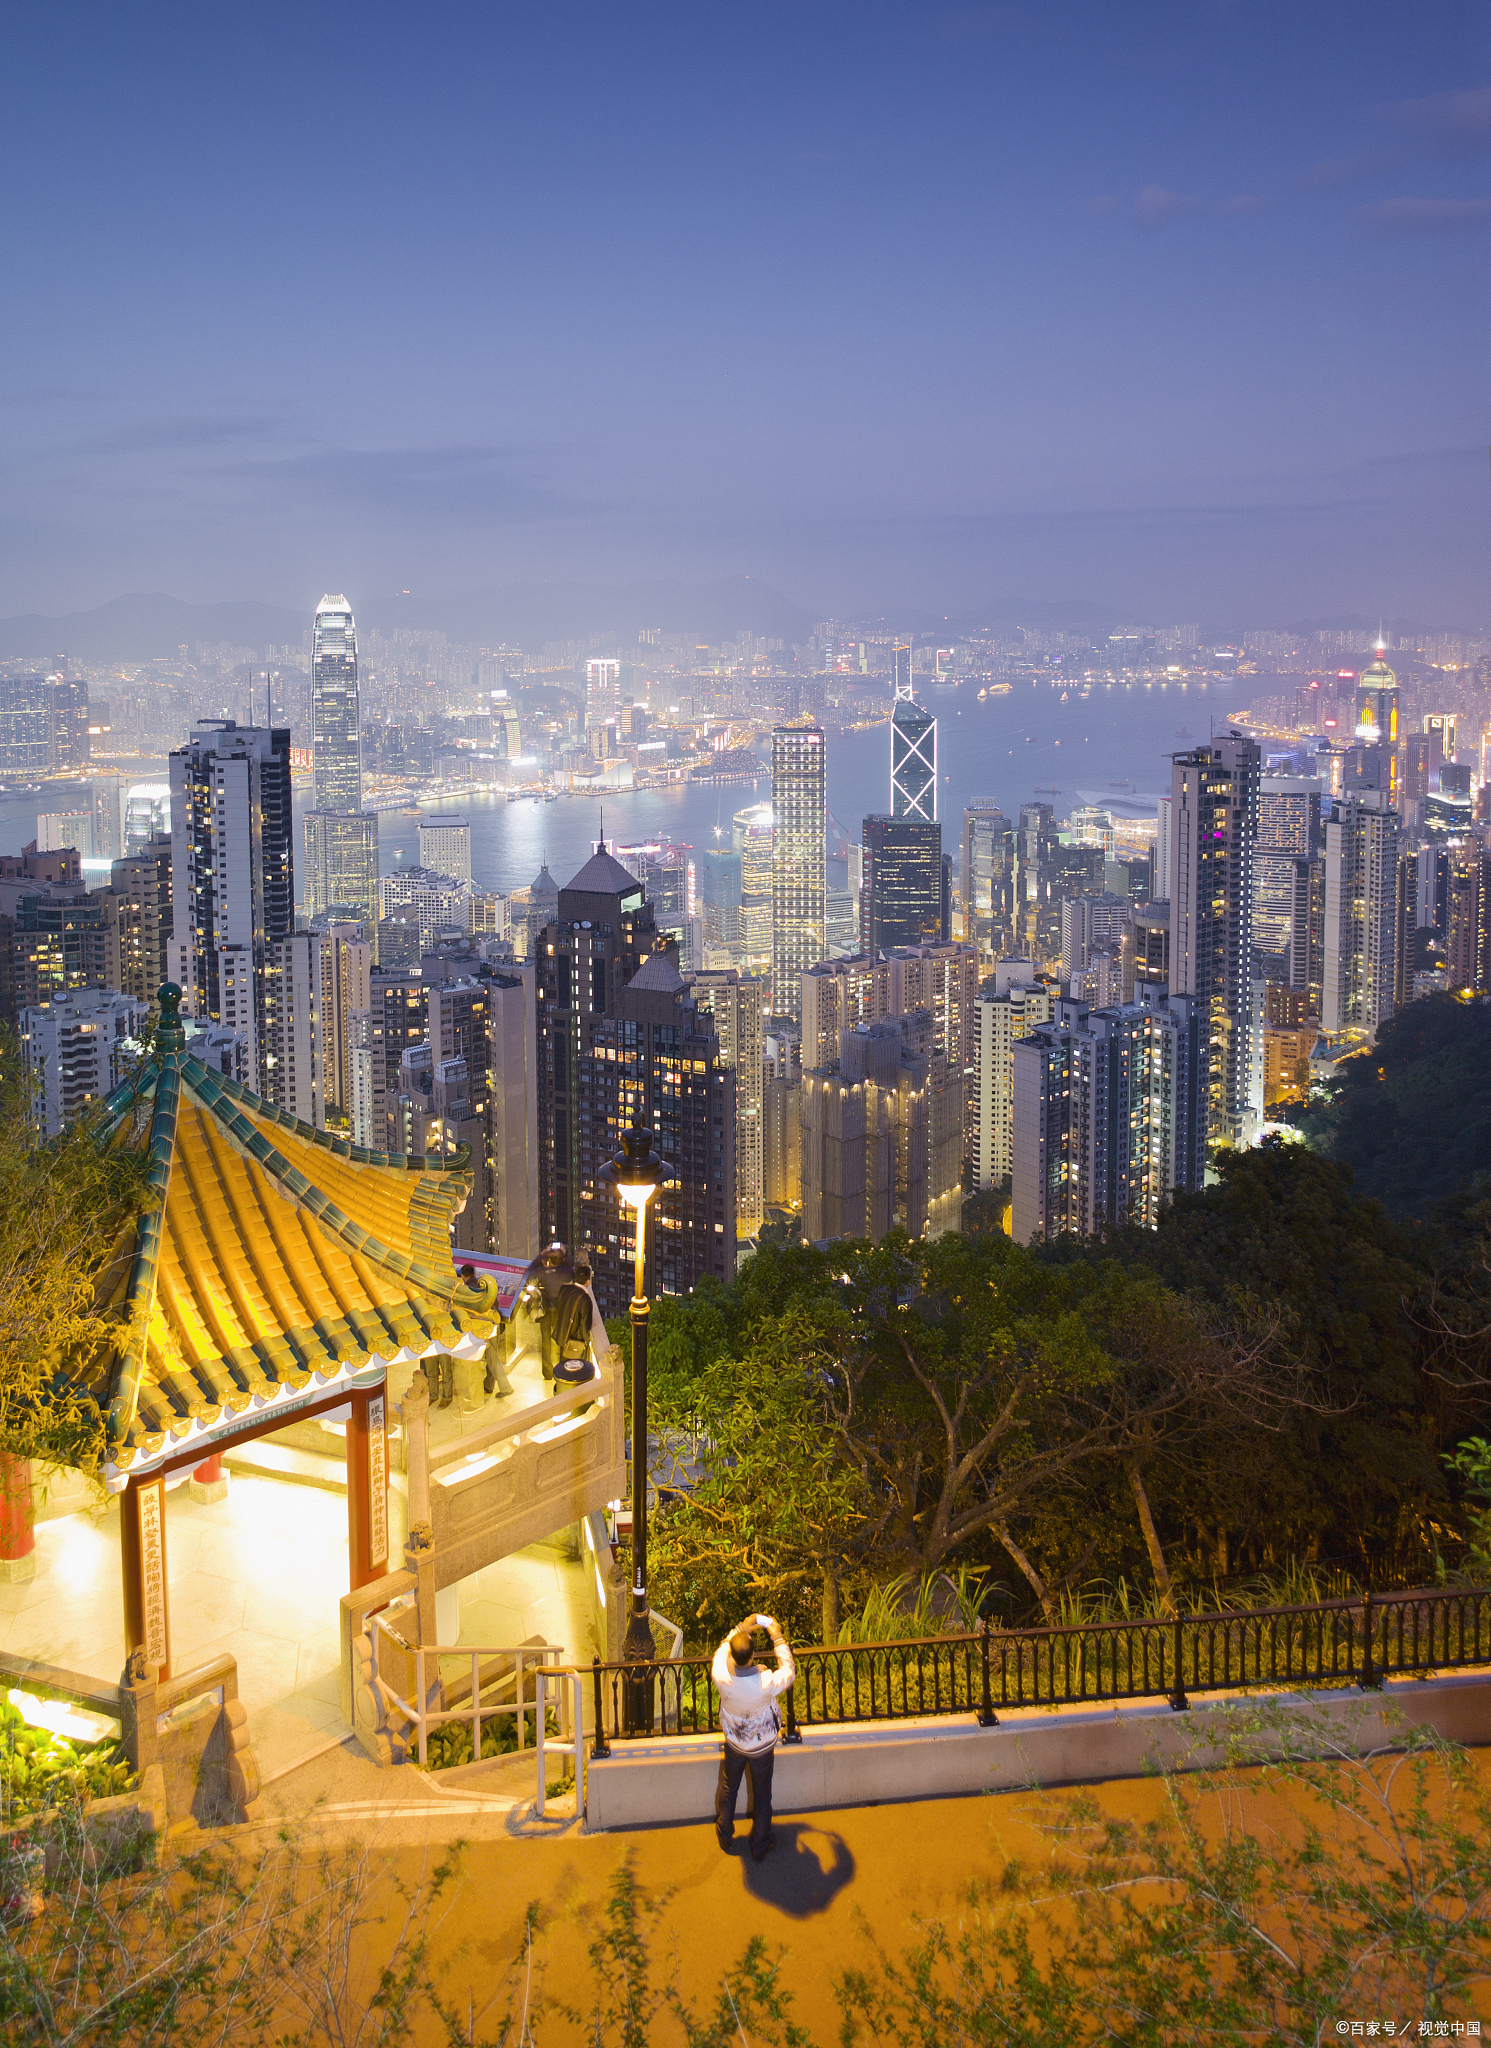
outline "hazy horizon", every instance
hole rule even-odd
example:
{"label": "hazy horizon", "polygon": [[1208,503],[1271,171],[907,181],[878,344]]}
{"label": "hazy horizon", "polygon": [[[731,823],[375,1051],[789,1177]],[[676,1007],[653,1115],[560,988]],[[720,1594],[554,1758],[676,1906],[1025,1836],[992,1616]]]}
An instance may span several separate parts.
{"label": "hazy horizon", "polygon": [[1174,5],[970,6],[453,8],[418,19],[382,8],[32,11],[10,22],[5,253],[13,310],[0,395],[7,456],[0,488],[0,614],[69,615],[135,592],[306,609],[329,583],[372,612],[406,592],[425,611],[513,584],[761,581],[815,616],[966,616],[988,607],[1083,603],[1146,619],[1275,625],[1345,614],[1481,625],[1491,524],[1485,365],[1491,196],[1491,17],[1481,5]]}

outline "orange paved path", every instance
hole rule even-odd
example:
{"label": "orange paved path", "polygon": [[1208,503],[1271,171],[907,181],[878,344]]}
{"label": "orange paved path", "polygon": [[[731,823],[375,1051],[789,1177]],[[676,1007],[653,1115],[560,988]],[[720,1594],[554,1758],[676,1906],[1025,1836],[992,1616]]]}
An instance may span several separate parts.
{"label": "orange paved path", "polygon": [[[757,1868],[745,1852],[745,1825],[739,1823],[736,1855],[722,1855],[708,1824],[585,1836],[570,1828],[541,1837],[519,1813],[464,1812],[359,1818],[327,1814],[327,1824],[376,1844],[377,1856],[412,1881],[453,1839],[466,1838],[460,1897],[439,1931],[438,1948],[451,1967],[450,1985],[468,1988],[480,2006],[522,1955],[528,1905],[538,1905],[546,1931],[537,1951],[551,1983],[568,2002],[589,2006],[594,1982],[586,1951],[598,1932],[610,1880],[628,1854],[646,1895],[666,1900],[650,1941],[655,1956],[696,2004],[712,2006],[719,1982],[754,1933],[791,1952],[785,1975],[794,1993],[793,2015],[826,2048],[838,2038],[838,2015],[830,1980],[846,1967],[874,1961],[878,1936],[895,1955],[914,1937],[916,1919],[955,1915],[971,1880],[995,1876],[1008,1857],[1039,1863],[1050,1851],[1034,1823],[1037,1800],[1070,1796],[1027,1792],[830,1811],[777,1819],[777,1849]],[[1112,1781],[1092,1789],[1107,1813],[1137,1820],[1156,1814],[1165,1795],[1159,1780]],[[1252,1826],[1283,1820],[1288,1810],[1270,1793],[1244,1803]],[[542,2031],[539,2048],[570,2039],[569,2029]],[[1491,1750],[1472,1751],[1483,1777],[1491,1777]],[[383,1785],[400,1778],[409,1797],[411,1773],[380,1773]],[[326,1789],[334,1803],[351,1789],[345,1782]],[[658,2042],[675,2038],[664,2026]]]}

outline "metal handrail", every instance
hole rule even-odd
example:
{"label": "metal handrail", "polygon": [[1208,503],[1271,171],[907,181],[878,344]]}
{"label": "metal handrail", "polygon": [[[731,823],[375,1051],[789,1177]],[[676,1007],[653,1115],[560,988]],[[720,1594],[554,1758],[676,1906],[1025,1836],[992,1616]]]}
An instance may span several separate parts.
{"label": "metal handrail", "polygon": [[[547,1685],[554,1680],[561,1742],[568,1735],[573,1751],[578,1806],[583,1809],[584,1759],[584,1707],[583,1674],[562,1663],[563,1646],[530,1644],[516,1647],[409,1645],[379,1613],[368,1616],[372,1654],[372,1681],[376,1694],[415,1729],[420,1768],[428,1768],[428,1731],[444,1724],[471,1720],[473,1762],[480,1761],[482,1720],[509,1713],[516,1716],[517,1753],[525,1751],[527,1715],[534,1717],[537,1784],[535,1810],[540,1819],[545,1814]],[[439,1684],[440,1658],[470,1659],[470,1706],[432,1708],[428,1703],[431,1691]],[[415,1700],[405,1700],[381,1674],[378,1651],[380,1635],[386,1635],[403,1656],[413,1655],[415,1665]],[[490,1679],[482,1678],[482,1664],[498,1658],[511,1661],[511,1668]],[[426,1687],[425,1658],[436,1659],[433,1686]],[[510,1686],[514,1693],[510,1702],[489,1696]],[[525,1678],[533,1678],[534,1698],[528,1699]]]}
{"label": "metal handrail", "polygon": [[[1013,1630],[986,1621],[979,1630],[874,1643],[825,1645],[796,1650],[796,1681],[783,1698],[785,1740],[798,1741],[801,1728],[973,1713],[984,1727],[996,1725],[997,1710],[1165,1697],[1176,1712],[1188,1708],[1190,1693],[1349,1683],[1373,1689],[1387,1676],[1491,1664],[1491,1588],[1400,1590],[1291,1606]],[[593,1662],[595,1755],[607,1755],[609,1739],[718,1732],[719,1699],[711,1677],[712,1655],[658,1658],[647,1665]]]}

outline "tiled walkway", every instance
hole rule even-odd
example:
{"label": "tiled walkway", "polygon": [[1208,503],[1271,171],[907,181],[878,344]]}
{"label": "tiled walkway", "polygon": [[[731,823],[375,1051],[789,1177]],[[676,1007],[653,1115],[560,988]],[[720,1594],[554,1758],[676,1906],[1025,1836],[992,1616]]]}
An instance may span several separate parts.
{"label": "tiled walkway", "polygon": [[[338,1603],[347,1586],[346,1496],[314,1486],[237,1473],[223,1501],[199,1505],[182,1484],[169,1492],[166,1523],[173,1669],[179,1671],[225,1651],[237,1658],[240,1695],[248,1707],[255,1750],[265,1777],[286,1768],[345,1732],[338,1705]],[[38,1571],[32,1580],[0,1587],[0,1649],[100,1677],[116,1679],[124,1663],[120,1584],[118,1505],[43,1521],[36,1527]],[[533,1546],[486,1569],[462,1587],[460,1642],[506,1647],[538,1634],[585,1659],[589,1654],[582,1567],[548,1544]],[[390,1509],[394,1544],[403,1542],[403,1499],[392,1491]]]}

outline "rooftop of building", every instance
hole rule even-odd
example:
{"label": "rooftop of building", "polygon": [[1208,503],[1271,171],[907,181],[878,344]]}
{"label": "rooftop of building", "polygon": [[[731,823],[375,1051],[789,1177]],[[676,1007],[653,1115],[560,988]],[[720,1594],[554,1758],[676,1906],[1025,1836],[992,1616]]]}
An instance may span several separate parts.
{"label": "rooftop of building", "polygon": [[609,853],[603,840],[596,851],[566,886],[565,893],[600,895],[624,895],[641,891],[641,885],[636,877]]}
{"label": "rooftop of building", "polygon": [[671,994],[684,990],[685,984],[682,976],[673,960],[667,952],[657,952],[650,955],[628,985],[630,991],[646,991]]}

